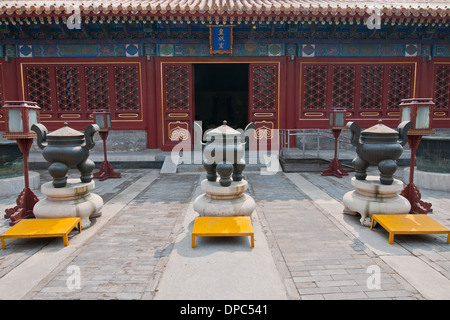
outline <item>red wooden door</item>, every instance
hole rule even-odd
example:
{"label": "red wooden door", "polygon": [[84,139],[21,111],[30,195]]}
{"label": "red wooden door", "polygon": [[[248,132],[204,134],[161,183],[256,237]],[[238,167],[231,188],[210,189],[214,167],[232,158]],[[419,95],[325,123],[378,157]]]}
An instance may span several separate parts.
{"label": "red wooden door", "polygon": [[190,127],[193,122],[194,109],[193,111],[194,101],[193,93],[194,88],[193,65],[186,63],[165,63],[162,65],[163,85],[163,95],[162,99],[163,107],[163,143],[164,149],[169,149],[178,143],[188,139]]}
{"label": "red wooden door", "polygon": [[257,140],[259,149],[266,144],[269,150],[273,142],[278,142],[278,136],[277,131],[278,127],[279,105],[279,64],[275,63],[256,63],[250,64],[249,71],[249,122],[253,122],[256,127],[254,138]]}

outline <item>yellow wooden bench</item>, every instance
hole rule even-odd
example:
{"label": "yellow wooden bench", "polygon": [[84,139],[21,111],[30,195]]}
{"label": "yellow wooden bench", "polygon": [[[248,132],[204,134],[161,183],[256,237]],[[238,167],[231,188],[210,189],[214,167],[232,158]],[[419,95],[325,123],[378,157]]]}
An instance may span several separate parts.
{"label": "yellow wooden bench", "polygon": [[54,237],[63,237],[64,246],[68,246],[68,235],[77,224],[78,226],[78,231],[81,232],[81,228],[80,217],[75,218],[46,219],[25,219],[20,221],[12,227],[3,233],[0,237],[2,248],[5,249],[5,243],[4,239],[13,238],[31,238]]}
{"label": "yellow wooden bench", "polygon": [[195,248],[195,237],[202,236],[200,237],[211,236],[250,236],[251,242],[251,247],[254,247],[254,234],[250,216],[237,216],[235,217],[199,217],[195,220],[192,232],[192,248]]}
{"label": "yellow wooden bench", "polygon": [[447,234],[447,243],[450,243],[450,230],[438,223],[426,214],[411,214],[387,215],[377,214],[372,216],[370,229],[372,230],[374,221],[378,223],[389,232],[389,244],[393,244],[394,239],[394,235],[399,234]]}

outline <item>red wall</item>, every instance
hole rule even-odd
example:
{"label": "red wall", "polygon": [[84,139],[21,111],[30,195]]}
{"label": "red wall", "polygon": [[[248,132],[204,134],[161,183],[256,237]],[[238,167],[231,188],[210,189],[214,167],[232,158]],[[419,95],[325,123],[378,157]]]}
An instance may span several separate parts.
{"label": "red wall", "polygon": [[[81,66],[106,64],[113,65],[126,65],[131,63],[139,67],[139,93],[140,109],[136,118],[126,118],[119,111],[113,121],[113,130],[147,130],[148,148],[167,148],[162,142],[162,113],[161,108],[162,94],[161,67],[162,63],[257,63],[276,63],[279,67],[279,98],[277,125],[281,128],[328,128],[328,112],[333,102],[333,75],[330,70],[327,75],[324,103],[316,110],[305,110],[305,66],[355,66],[356,78],[354,85],[354,92],[360,92],[362,87],[361,78],[362,66],[393,66],[410,65],[412,69],[411,80],[411,94],[415,97],[438,98],[440,109],[436,109],[433,124],[433,128],[450,128],[449,99],[450,95],[449,86],[444,87],[450,77],[450,58],[434,58],[429,61],[422,57],[416,58],[337,58],[265,57],[176,57],[170,58],[152,57],[150,58],[85,58],[69,59],[11,58],[6,62],[4,58],[0,58],[1,76],[0,102],[24,99],[23,92],[23,75],[24,65],[63,65],[68,64]],[[387,126],[397,127],[399,120],[399,108],[387,110],[385,105],[381,105],[378,111],[358,110],[361,94],[357,93],[353,98],[355,109],[349,113],[349,120],[358,122],[361,127],[368,127],[376,123],[380,117]],[[85,110],[86,118],[66,119],[55,113],[51,120],[40,119],[51,131],[58,128],[66,121],[75,129],[82,130],[93,120]],[[4,117],[0,108],[0,132],[5,130]],[[388,76],[384,75],[383,85],[388,85]],[[389,88],[385,87],[383,94],[389,94]],[[84,87],[91,85],[85,82]],[[445,108],[445,98],[448,102]],[[310,112],[307,117],[305,112]],[[321,92],[320,87],[316,91]],[[311,97],[316,93],[312,92]]]}

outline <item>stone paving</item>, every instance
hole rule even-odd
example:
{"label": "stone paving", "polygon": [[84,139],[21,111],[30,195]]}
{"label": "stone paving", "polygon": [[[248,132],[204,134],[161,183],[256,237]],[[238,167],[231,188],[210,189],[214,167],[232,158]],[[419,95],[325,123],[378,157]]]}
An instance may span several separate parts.
{"label": "stone paving", "polygon": [[[282,173],[268,181],[264,176],[253,176],[249,179],[257,202],[272,234],[273,239],[281,254],[277,256],[283,260],[286,265],[285,277],[290,277],[302,299],[357,299],[380,298],[420,298],[418,292],[397,278],[397,274],[377,257],[365,251],[364,244],[356,238],[342,231],[326,213],[318,211],[314,204],[305,193],[300,190]],[[379,266],[381,270],[381,276],[382,289],[374,291],[367,287],[367,268],[374,265]],[[317,174],[302,174],[303,177],[317,177]],[[260,187],[268,183],[268,188]]]}
{"label": "stone paving", "polygon": [[[394,244],[389,246],[387,232],[379,227],[371,230],[360,225],[358,216],[342,215],[342,196],[352,189],[349,178],[323,177],[318,173],[279,173],[275,175],[261,175],[255,170],[244,174],[250,185],[248,192],[258,204],[252,220],[261,227],[265,239],[256,238],[255,247],[266,242],[278,274],[284,288],[286,298],[291,300],[308,299],[434,299],[433,291],[445,290],[441,296],[448,300],[450,293],[450,250],[443,235],[396,236]],[[63,247],[61,239],[6,239],[7,250],[0,250],[0,298],[31,299],[155,299],[175,245],[180,234],[189,231],[184,225],[187,212],[199,189],[199,183],[204,177],[202,173],[162,174],[156,169],[121,169],[122,178],[96,182],[95,192],[103,198],[105,203],[102,216],[94,220],[92,226],[81,233],[72,231],[68,247]],[[421,190],[423,200],[432,202],[434,211],[431,216],[446,227],[450,227],[450,197],[444,192]],[[429,288],[418,282],[398,262],[408,258],[431,272],[440,283],[438,288]],[[379,270],[381,277],[378,288],[368,286],[371,267]],[[78,286],[70,287],[71,267],[76,267],[82,276]],[[0,198],[0,210],[13,206],[15,197]],[[8,220],[1,218],[0,233],[9,228]],[[49,181],[48,173],[41,171],[41,181]],[[19,285],[19,274],[24,276],[24,283]],[[26,270],[33,270],[34,274],[26,276]],[[215,246],[214,242],[206,242],[202,245]],[[429,282],[430,287],[436,282]]]}

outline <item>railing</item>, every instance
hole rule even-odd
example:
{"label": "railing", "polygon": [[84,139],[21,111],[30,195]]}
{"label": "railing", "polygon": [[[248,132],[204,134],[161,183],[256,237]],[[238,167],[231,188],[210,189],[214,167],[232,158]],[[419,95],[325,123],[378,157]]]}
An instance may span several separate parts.
{"label": "railing", "polygon": [[[303,156],[305,156],[306,148],[305,149],[306,142],[305,136],[316,136],[317,140],[317,158],[320,158],[320,137],[326,137],[334,140],[334,137],[331,132],[328,132],[322,129],[279,129],[280,143],[280,156],[286,156],[289,154],[291,143],[291,137],[301,136],[302,148],[301,146]],[[340,143],[350,144],[349,139],[338,137],[338,143],[337,152],[339,152]],[[294,142],[295,145],[295,139]]]}

